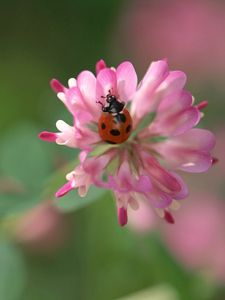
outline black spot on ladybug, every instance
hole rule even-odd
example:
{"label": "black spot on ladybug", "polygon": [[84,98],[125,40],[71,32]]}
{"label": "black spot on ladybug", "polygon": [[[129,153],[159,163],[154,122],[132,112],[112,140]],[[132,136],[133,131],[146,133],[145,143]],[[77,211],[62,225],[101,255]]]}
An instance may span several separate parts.
{"label": "black spot on ladybug", "polygon": [[116,144],[116,142],[108,140],[104,141],[110,144]]}
{"label": "black spot on ladybug", "polygon": [[110,134],[114,136],[119,136],[120,135],[120,131],[117,129],[112,129],[111,131],[110,129]]}
{"label": "black spot on ladybug", "polygon": [[131,128],[131,125],[128,125],[126,129],[126,133],[130,132]]}
{"label": "black spot on ladybug", "polygon": [[102,123],[101,126],[102,129],[104,130],[106,127],[105,123]]}

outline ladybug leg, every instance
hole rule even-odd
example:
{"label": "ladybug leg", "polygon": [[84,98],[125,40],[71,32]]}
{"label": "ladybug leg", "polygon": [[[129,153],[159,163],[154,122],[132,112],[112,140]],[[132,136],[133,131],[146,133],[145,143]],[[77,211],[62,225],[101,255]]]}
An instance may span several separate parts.
{"label": "ladybug leg", "polygon": [[96,103],[102,105],[100,106],[104,107],[103,103],[100,101],[96,101]]}

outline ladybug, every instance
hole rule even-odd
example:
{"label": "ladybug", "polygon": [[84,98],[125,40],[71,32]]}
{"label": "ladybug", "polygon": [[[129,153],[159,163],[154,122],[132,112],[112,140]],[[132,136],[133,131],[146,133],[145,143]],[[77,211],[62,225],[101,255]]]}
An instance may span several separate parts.
{"label": "ladybug", "polygon": [[106,98],[106,103],[104,106],[102,102],[98,101],[96,102],[102,105],[102,114],[98,122],[98,126],[99,134],[104,141],[111,144],[119,144],[125,142],[129,137],[132,130],[132,119],[128,110],[124,108],[126,103],[118,101],[117,97],[111,94],[110,90],[109,93],[104,97],[101,98]]}

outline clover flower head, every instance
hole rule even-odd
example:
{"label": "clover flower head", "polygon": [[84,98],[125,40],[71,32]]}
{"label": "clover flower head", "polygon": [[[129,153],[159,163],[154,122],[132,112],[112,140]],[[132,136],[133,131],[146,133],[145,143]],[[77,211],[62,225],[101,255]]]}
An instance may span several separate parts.
{"label": "clover flower head", "polygon": [[140,83],[138,84],[136,72],[132,64],[126,60],[116,68],[108,68],[104,61],[100,60],[96,65],[96,77],[91,71],[83,71],[75,78],[70,79],[67,88],[54,78],[50,83],[58,98],[62,101],[73,117],[72,127],[61,120],[57,121],[56,126],[59,132],[55,133],[45,131],[39,134],[41,139],[81,150],[79,157],[80,164],[66,176],[67,183],[57,191],[56,196],[61,197],[73,189],[78,189],[79,196],[84,197],[87,193],[90,186],[95,185],[100,188],[112,190],[116,200],[119,224],[123,226],[127,223],[128,218],[127,213],[128,206],[134,210],[138,209],[140,201],[148,201],[154,210],[169,223],[175,222],[170,210],[178,206],[178,201],[188,196],[188,189],[181,177],[175,172],[179,170],[196,173],[207,171],[213,163],[213,159],[210,153],[215,143],[214,135],[209,131],[204,129],[194,128],[199,122],[202,116],[201,110],[207,105],[206,100],[195,106],[193,95],[184,89],[186,77],[182,71],[170,71],[166,60],[156,61],[151,64]]}

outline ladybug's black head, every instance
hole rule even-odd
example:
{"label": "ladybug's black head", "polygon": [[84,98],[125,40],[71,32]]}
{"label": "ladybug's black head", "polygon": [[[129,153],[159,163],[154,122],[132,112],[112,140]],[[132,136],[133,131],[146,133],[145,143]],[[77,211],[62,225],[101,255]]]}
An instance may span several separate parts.
{"label": "ladybug's black head", "polygon": [[102,106],[102,111],[104,112],[108,112],[109,110],[109,108],[107,107]]}
{"label": "ladybug's black head", "polygon": [[106,95],[106,99],[107,103],[110,103],[118,101],[117,100],[116,96],[115,96],[110,93]]}
{"label": "ladybug's black head", "polygon": [[125,103],[118,101],[116,96],[111,94],[111,91],[109,91],[109,92],[106,96],[102,96],[102,98],[105,98],[107,103],[105,105],[100,101],[95,101],[98,103],[102,106],[102,110],[103,112],[107,112],[111,113],[116,114],[120,113],[123,109],[125,105]]}

